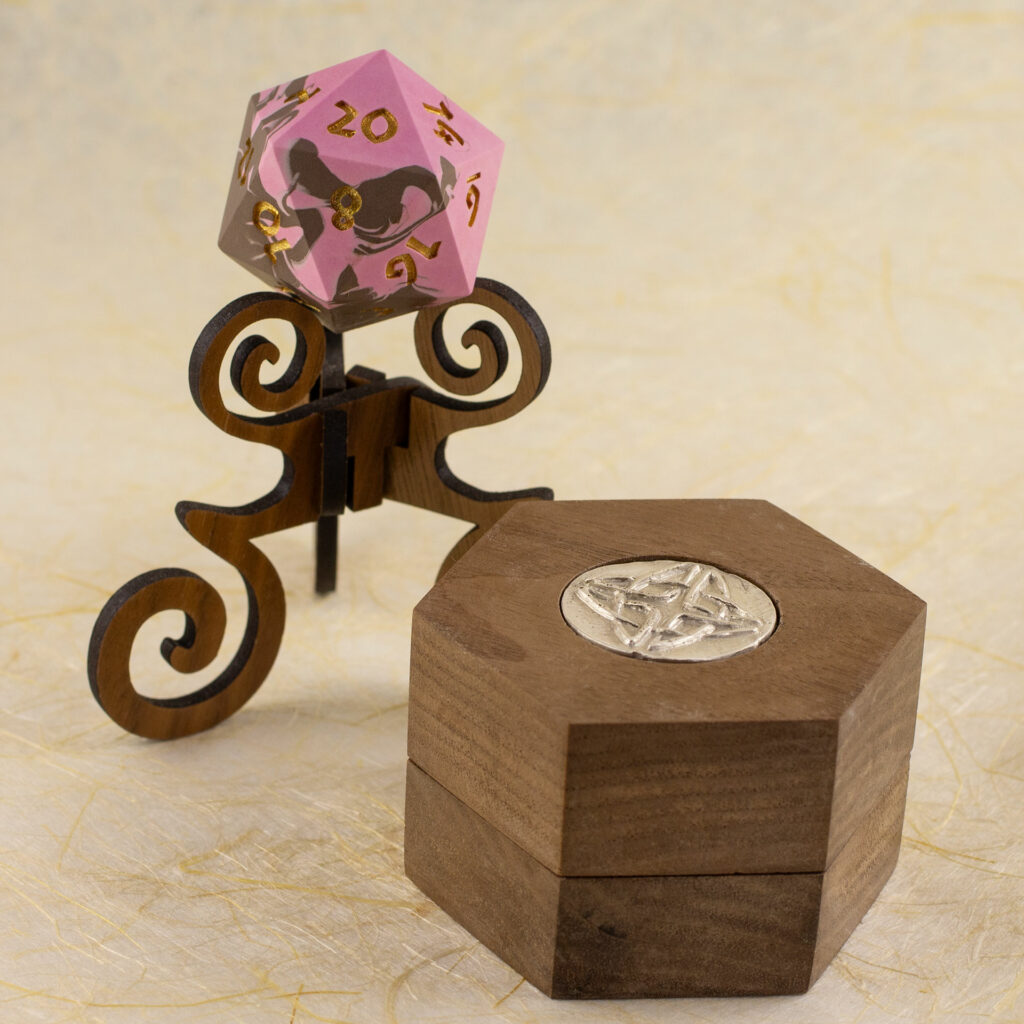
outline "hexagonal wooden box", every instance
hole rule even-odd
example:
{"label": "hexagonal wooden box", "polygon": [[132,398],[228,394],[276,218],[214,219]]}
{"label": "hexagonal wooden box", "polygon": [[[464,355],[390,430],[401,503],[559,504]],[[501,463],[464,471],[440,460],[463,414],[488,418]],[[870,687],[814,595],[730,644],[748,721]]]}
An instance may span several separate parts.
{"label": "hexagonal wooden box", "polygon": [[[426,894],[537,987],[555,997],[617,997],[799,993],[819,976],[874,900],[897,861],[915,719],[925,621],[924,602],[849,552],[765,501],[520,502],[438,582],[413,613],[406,838],[406,873]],[[624,656],[583,639],[562,618],[559,598],[571,579],[593,567],[647,557],[705,562],[750,580],[769,594],[778,612],[778,628],[760,647],[720,660],[701,662],[656,661]]]}

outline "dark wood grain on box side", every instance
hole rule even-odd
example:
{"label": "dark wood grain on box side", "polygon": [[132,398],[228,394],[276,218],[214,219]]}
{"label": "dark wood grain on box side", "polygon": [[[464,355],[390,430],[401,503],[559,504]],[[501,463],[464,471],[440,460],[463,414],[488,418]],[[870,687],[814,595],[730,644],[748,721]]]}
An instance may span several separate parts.
{"label": "dark wood grain on box side", "polygon": [[405,837],[405,869],[408,877],[462,926],[545,993],[551,993],[560,879],[547,870],[409,761],[407,771]]}

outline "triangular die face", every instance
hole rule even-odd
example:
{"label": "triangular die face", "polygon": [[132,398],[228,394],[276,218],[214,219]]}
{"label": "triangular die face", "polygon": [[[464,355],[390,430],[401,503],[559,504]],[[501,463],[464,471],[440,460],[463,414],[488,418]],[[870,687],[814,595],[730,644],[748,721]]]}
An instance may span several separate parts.
{"label": "triangular die face", "polygon": [[500,144],[472,162],[463,162],[458,169],[458,177],[454,193],[446,211],[447,218],[451,226],[453,243],[460,255],[467,284],[467,293],[472,290],[480,260],[500,168],[502,149]]}
{"label": "triangular die face", "polygon": [[[274,161],[275,171],[268,165],[264,172],[269,186],[282,194],[290,187],[287,157],[298,140],[308,140],[320,153],[330,150],[349,137],[328,131],[330,125],[344,119],[345,113],[337,109],[332,98],[344,92],[346,84],[351,82],[359,90],[363,72],[376,67],[388,69],[385,53],[379,52],[299,78],[264,91],[252,97],[258,107],[250,132],[259,158],[264,154]],[[361,164],[380,165],[380,159],[356,147],[348,145],[341,150],[345,156]],[[378,131],[382,122],[375,125]]]}
{"label": "triangular die face", "polygon": [[321,151],[333,153],[341,159],[388,168],[406,165],[424,165],[424,151],[421,140],[413,125],[409,106],[396,79],[389,54],[381,51],[354,76],[347,76],[342,82],[326,84],[304,112],[299,124],[300,134],[312,140]]}
{"label": "triangular die face", "polygon": [[312,124],[322,121],[326,124],[337,119],[337,115],[331,115],[332,105],[329,97],[380,57],[385,51],[375,51],[349,61],[314,72],[264,91],[257,96],[273,95],[277,107],[291,104],[296,116],[301,116],[307,135]]}
{"label": "triangular die face", "polygon": [[392,57],[392,64],[396,78],[409,106],[413,123],[419,135],[431,166],[437,166],[442,155],[452,162],[457,164],[464,160],[478,159],[484,152],[502,144],[500,139],[454,101],[450,96],[428,82],[405,64]]}
{"label": "triangular die face", "polygon": [[[291,276],[285,271],[282,278],[278,273],[286,269],[280,260],[280,254],[275,251],[273,261],[265,250],[271,240],[254,226],[252,216],[254,204],[259,200],[243,189],[234,190],[227,204],[218,240],[218,247],[226,254],[269,286],[277,288],[285,285]],[[273,240],[279,240],[284,236],[278,231]]]}
{"label": "triangular die face", "polygon": [[217,243],[221,249],[266,281],[267,277],[249,264],[247,253],[255,239],[248,236],[253,229],[252,220],[253,205],[262,200],[273,201],[269,193],[263,188],[258,176],[254,179],[253,168],[258,164],[259,154],[253,149],[252,128],[256,115],[259,93],[250,98],[236,151],[233,158],[231,176]]}
{"label": "triangular die face", "polygon": [[379,59],[387,51],[377,50],[362,55],[353,59],[312,72],[304,76],[308,91],[313,94],[313,100],[318,94],[313,90],[328,88],[334,88],[358,73],[369,64]]}
{"label": "triangular die face", "polygon": [[371,322],[463,296],[468,293],[464,286],[464,274],[460,254],[455,247],[450,224],[443,213],[428,218],[410,230],[405,229],[399,239],[382,251],[357,255],[346,264],[332,264],[344,267],[337,280],[337,288],[332,302],[348,309],[347,317],[360,317],[360,322]]}
{"label": "triangular die face", "polygon": [[500,139],[450,101],[438,95],[436,99],[420,105],[420,110],[414,111],[416,123],[429,164],[436,166],[442,156],[456,163],[473,162],[489,151],[504,146]]}
{"label": "triangular die face", "polygon": [[466,296],[472,289],[465,286],[465,274],[462,255],[455,243],[451,224],[446,211],[423,223],[405,242],[401,250],[403,261],[407,258],[412,261],[416,276],[415,287],[431,297],[432,303],[445,302]]}
{"label": "triangular die face", "polygon": [[[443,214],[431,222],[435,237],[446,239],[440,249],[447,254],[444,264],[438,266],[432,279],[440,284],[439,294],[444,296],[437,301],[445,302],[464,297],[472,293],[475,276],[475,271],[479,258],[479,253],[466,252],[456,241],[457,228],[453,221],[453,217],[460,217],[459,211],[450,205]],[[440,274],[443,269],[443,280]]]}
{"label": "triangular die face", "polygon": [[281,201],[282,218],[295,221],[301,226],[303,249],[309,252],[314,263],[321,268],[316,279],[321,282],[316,291],[317,301],[328,302],[333,294],[332,279],[337,276],[337,270],[323,269],[330,263],[345,265],[354,258],[353,250],[358,243],[354,229],[354,218],[361,215],[363,183],[379,177],[379,169],[369,165],[337,160],[328,152],[319,152],[309,139],[300,138],[293,141],[292,147],[282,158],[290,184]]}
{"label": "triangular die face", "polygon": [[326,301],[329,291],[322,270],[322,261],[313,256],[313,247],[331,224],[322,210],[313,207],[313,201],[300,202],[294,207],[289,201],[290,197],[275,193],[265,186],[263,175],[266,166],[271,170],[268,176],[273,180],[274,164],[266,158],[250,171],[244,188],[238,188],[233,214],[226,211],[221,234],[221,248],[266,280],[270,277],[280,286],[294,290],[316,302]]}

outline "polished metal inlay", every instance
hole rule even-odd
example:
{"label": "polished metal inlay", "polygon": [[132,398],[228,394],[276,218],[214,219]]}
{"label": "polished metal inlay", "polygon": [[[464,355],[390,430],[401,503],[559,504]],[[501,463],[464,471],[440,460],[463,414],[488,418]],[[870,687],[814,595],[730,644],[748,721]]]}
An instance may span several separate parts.
{"label": "polished metal inlay", "polygon": [[771,635],[777,624],[777,611],[770,597],[753,582],[712,565],[690,561],[652,559],[597,566],[572,579],[561,595],[561,611],[568,625],[585,639],[621,654],[654,660],[707,661],[728,657],[758,646]]}

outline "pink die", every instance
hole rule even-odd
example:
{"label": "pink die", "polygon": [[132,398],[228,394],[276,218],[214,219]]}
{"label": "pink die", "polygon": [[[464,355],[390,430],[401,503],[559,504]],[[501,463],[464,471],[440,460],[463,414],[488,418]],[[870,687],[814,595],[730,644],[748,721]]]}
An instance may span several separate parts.
{"label": "pink die", "polygon": [[324,322],[337,332],[470,294],[473,288],[503,149],[501,140],[387,51],[380,50],[255,94],[249,104],[219,238],[221,249],[269,285],[288,290],[318,309]]}

